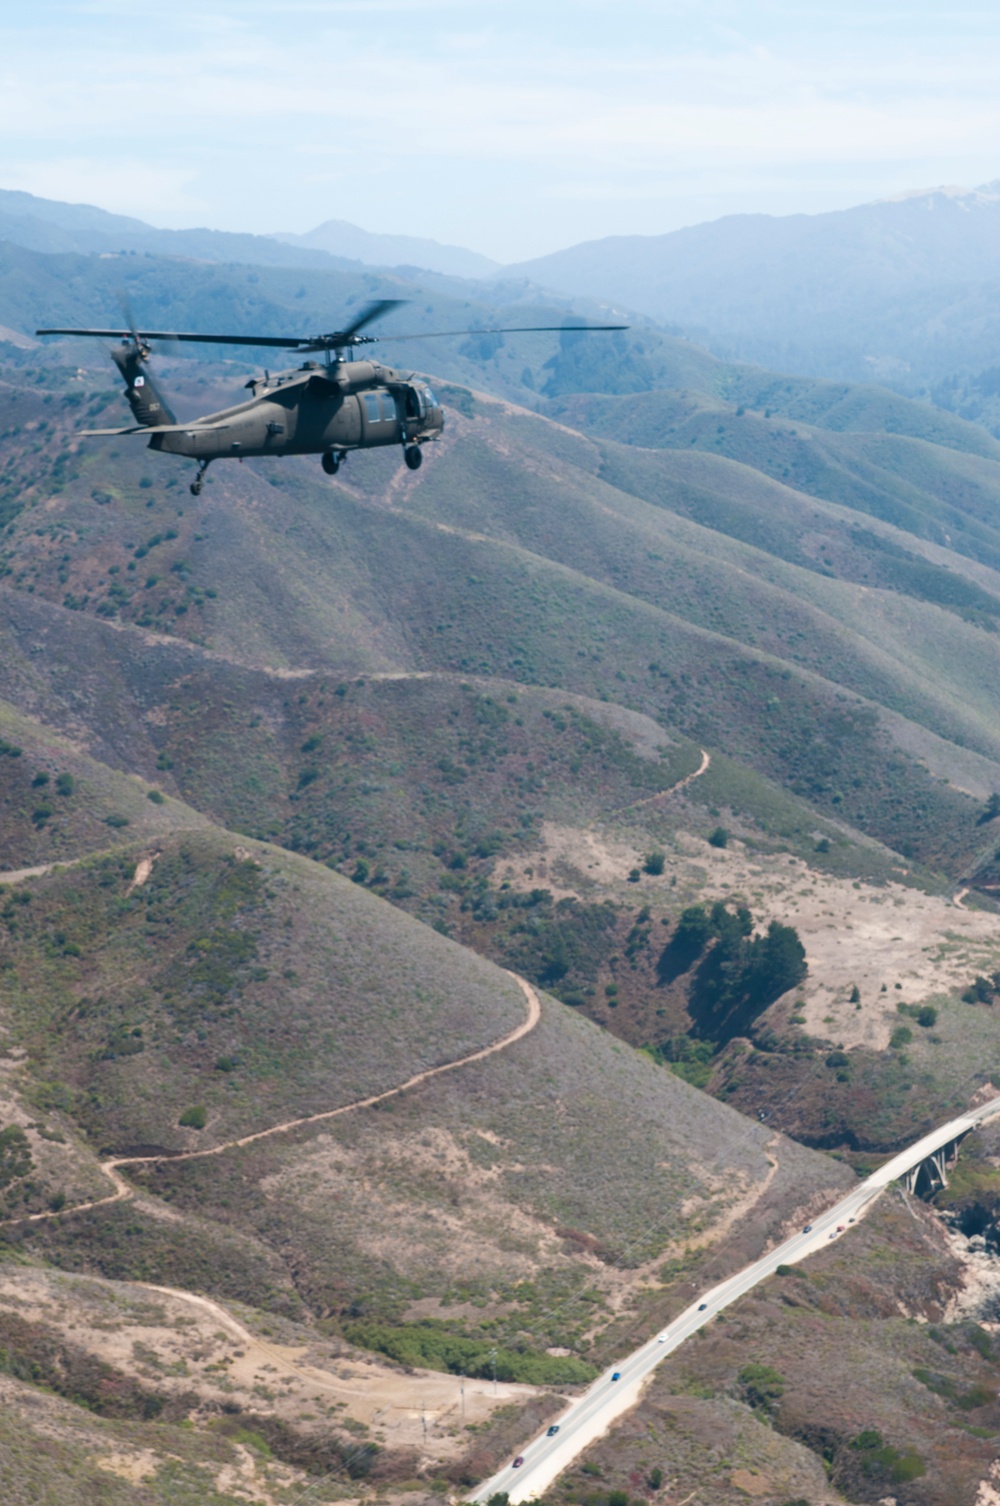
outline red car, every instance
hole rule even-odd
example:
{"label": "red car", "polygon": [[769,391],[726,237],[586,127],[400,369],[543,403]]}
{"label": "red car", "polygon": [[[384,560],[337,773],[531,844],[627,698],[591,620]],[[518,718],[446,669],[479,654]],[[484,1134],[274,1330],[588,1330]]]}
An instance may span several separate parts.
{"label": "red car", "polygon": [[524,1462],[524,1458],[522,1455],[518,1455],[513,1461],[512,1466],[514,1468],[520,1467]]}

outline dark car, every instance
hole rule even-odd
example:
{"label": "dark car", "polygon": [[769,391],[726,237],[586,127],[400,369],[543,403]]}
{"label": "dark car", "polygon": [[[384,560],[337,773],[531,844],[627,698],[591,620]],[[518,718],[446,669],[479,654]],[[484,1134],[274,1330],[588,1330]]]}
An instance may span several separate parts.
{"label": "dark car", "polygon": [[813,1225],[809,1224],[804,1227],[802,1232],[805,1234],[812,1232]]}
{"label": "dark car", "polygon": [[621,1372],[616,1370],[612,1373],[611,1377],[611,1381],[615,1382],[619,1380]]}
{"label": "dark car", "polygon": [[514,1468],[520,1467],[524,1462],[524,1458],[522,1455],[518,1455],[513,1461],[512,1466]]}
{"label": "dark car", "polygon": [[699,1304],[698,1310],[699,1312],[707,1310],[708,1305],[707,1302],[702,1302],[704,1303]]}
{"label": "dark car", "polygon": [[560,1428],[558,1424],[552,1424],[547,1431],[547,1436],[550,1437],[554,1436],[559,1433]]}

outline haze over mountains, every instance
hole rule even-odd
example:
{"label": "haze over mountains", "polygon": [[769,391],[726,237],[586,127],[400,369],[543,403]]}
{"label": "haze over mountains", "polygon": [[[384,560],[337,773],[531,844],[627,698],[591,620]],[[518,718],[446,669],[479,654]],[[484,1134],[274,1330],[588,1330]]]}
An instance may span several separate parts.
{"label": "haze over mountains", "polygon": [[724,357],[836,380],[875,381],[934,402],[995,429],[1000,428],[1000,318],[996,313],[1000,288],[1000,192],[995,182],[973,189],[937,188],[822,215],[735,215],[660,236],[611,236],[505,268],[476,252],[408,236],[373,234],[335,218],[302,235],[249,236],[206,230],[165,231],[87,206],[58,204],[23,193],[0,191],[0,238],[37,250],[107,252],[123,250],[268,265],[322,266],[351,260],[377,267],[422,268],[443,277],[491,284],[490,298],[502,305],[514,299],[537,301],[540,290],[634,311],[666,325]]}
{"label": "haze over mountains", "polygon": [[[1000,443],[982,427],[894,391],[734,364],[652,326],[613,336],[469,336],[402,347],[444,396],[448,426],[415,474],[391,451],[359,453],[329,479],[314,458],[219,463],[193,498],[189,467],[128,440],[79,437],[128,416],[112,366],[90,342],[36,343],[40,324],[118,323],[121,287],[143,325],[269,333],[336,327],[371,298],[409,298],[379,332],[432,330],[559,322],[566,305],[537,287],[335,262],[324,250],[269,243],[294,265],[252,259],[264,237],[108,246],[145,228],[35,205],[21,233],[56,236],[50,247],[0,243],[0,358],[0,1411],[4,1498],[25,1503],[71,1479],[79,1499],[179,1499],[423,1498],[465,1491],[557,1413],[560,1391],[607,1366],[894,1148],[1000,1083]],[[917,1506],[971,1506],[1000,1446],[996,1284],[941,1221],[1000,1240],[1000,1143],[987,1131],[967,1145],[937,1209],[891,1199],[821,1258],[772,1281],[664,1367],[638,1410],[555,1487],[552,1506],[704,1496],[714,1504],[906,1500]],[[183,420],[243,395],[248,352],[178,354],[166,345],[153,361]],[[491,1365],[511,1390],[492,1399]]]}
{"label": "haze over mountains", "polygon": [[[677,324],[718,353],[780,369],[844,380],[877,380],[907,392],[932,396],[976,418],[994,391],[988,368],[996,368],[999,348],[1000,186],[993,182],[975,190],[935,189],[826,214],[785,216],[739,215],[655,237],[615,236],[571,248],[504,270],[568,293],[621,300],[659,320]],[[962,396],[945,385],[954,378]]]}

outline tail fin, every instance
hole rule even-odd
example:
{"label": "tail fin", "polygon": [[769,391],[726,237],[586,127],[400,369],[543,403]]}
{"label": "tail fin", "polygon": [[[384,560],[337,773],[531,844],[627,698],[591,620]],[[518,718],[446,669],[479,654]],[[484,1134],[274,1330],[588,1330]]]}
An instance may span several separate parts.
{"label": "tail fin", "polygon": [[122,345],[112,348],[110,354],[126,383],[126,396],[137,423],[145,427],[154,427],[176,423],[175,415],[149,375],[143,369],[149,355],[149,348],[133,340],[126,340]]}

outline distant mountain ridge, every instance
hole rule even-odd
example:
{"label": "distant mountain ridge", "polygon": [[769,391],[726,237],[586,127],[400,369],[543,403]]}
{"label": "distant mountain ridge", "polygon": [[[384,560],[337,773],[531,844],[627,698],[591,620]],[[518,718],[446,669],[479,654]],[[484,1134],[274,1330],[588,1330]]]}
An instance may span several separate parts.
{"label": "distant mountain ridge", "polygon": [[[841,211],[817,215],[737,215],[658,236],[611,236],[505,268],[470,250],[417,237],[373,234],[344,220],[329,220],[305,234],[246,235],[207,229],[164,230],[87,205],[64,204],[0,189],[0,244],[44,254],[127,255],[276,269],[316,273],[388,273],[466,306],[471,290],[498,309],[575,302],[578,311],[599,319],[611,304],[618,315],[644,314],[718,356],[796,374],[852,383],[873,382],[922,398],[1000,435],[1000,179],[969,190],[949,186],[906,193]],[[636,390],[659,384],[647,373],[629,379]]]}
{"label": "distant mountain ridge", "polygon": [[341,220],[330,220],[304,235],[283,234],[261,235],[197,228],[178,230],[161,229],[136,218],[112,213],[88,204],[71,204],[40,198],[26,192],[0,189],[0,238],[29,249],[49,253],[68,252],[98,254],[122,251],[264,265],[320,268],[354,262],[383,267],[408,266],[465,278],[484,278],[500,270],[496,262],[460,247],[442,245],[432,240],[400,235],[377,235]]}
{"label": "distant mountain ridge", "polygon": [[430,239],[401,235],[372,233],[344,220],[330,219],[306,234],[298,235],[283,233],[274,236],[281,243],[325,252],[340,257],[358,260],[371,265],[416,267],[465,278],[483,278],[500,271],[500,264],[481,254]]}
{"label": "distant mountain ridge", "polygon": [[995,362],[1000,346],[997,294],[1000,281],[1000,181],[973,189],[937,188],[820,215],[736,215],[658,236],[612,236],[505,268],[505,277],[522,277],[567,294],[619,299],[657,319],[679,323],[719,353],[781,369],[844,380],[873,379],[919,394],[956,372],[975,371]]}

